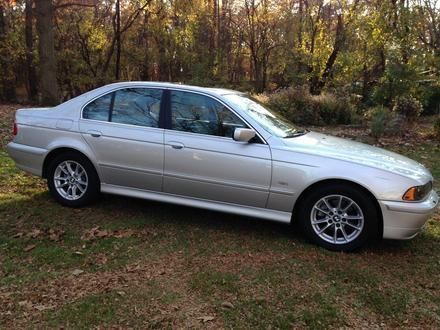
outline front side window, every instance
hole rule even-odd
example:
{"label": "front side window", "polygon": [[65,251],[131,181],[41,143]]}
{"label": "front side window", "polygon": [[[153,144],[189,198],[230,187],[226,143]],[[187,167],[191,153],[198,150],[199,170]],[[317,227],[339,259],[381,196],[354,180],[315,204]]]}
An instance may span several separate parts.
{"label": "front side window", "polygon": [[88,119],[104,121],[108,121],[112,98],[114,93],[110,93],[105,95],[98,98],[90,103],[84,108],[83,113],[83,118]]}
{"label": "front side window", "polygon": [[113,107],[111,115],[111,122],[126,124],[142,126],[159,128],[159,118],[162,90],[141,88],[127,88],[129,89],[118,90],[116,93]]}
{"label": "front side window", "polygon": [[179,91],[171,91],[171,105],[172,127],[173,130],[226,137],[232,137],[235,128],[243,128],[247,127],[245,123],[227,108],[219,102],[209,97],[195,93]]}

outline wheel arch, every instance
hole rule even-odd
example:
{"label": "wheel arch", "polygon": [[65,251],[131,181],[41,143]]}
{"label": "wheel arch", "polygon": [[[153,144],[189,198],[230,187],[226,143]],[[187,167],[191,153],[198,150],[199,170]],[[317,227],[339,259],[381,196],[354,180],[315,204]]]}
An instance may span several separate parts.
{"label": "wheel arch", "polygon": [[95,171],[98,177],[100,180],[100,176],[98,170],[96,166],[89,156],[85,153],[77,149],[70,147],[66,147],[62,146],[64,147],[58,147],[52,150],[46,155],[44,160],[43,162],[42,173],[42,177],[47,179],[48,175],[49,167],[51,161],[61,154],[65,153],[66,152],[74,152],[84,157],[92,164]]}
{"label": "wheel arch", "polygon": [[293,209],[291,223],[294,224],[297,217],[297,214],[301,206],[302,200],[313,190],[321,186],[332,184],[344,184],[349,185],[361,191],[373,202],[375,206],[378,219],[378,228],[377,237],[381,238],[383,235],[383,217],[381,209],[377,199],[371,191],[365,187],[358,183],[349,180],[343,179],[326,179],[314,183],[309,186],[303,190],[296,200]]}

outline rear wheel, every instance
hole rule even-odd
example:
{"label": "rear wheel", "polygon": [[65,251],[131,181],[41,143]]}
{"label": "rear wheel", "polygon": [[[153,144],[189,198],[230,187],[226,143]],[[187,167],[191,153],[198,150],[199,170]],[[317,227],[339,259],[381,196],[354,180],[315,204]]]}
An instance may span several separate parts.
{"label": "rear wheel", "polygon": [[57,201],[63,205],[71,207],[79,207],[87,204],[96,198],[99,192],[99,180],[96,172],[93,166],[87,158],[80,154],[73,152],[66,152],[53,159],[49,166],[48,175],[48,186],[52,195]]}
{"label": "rear wheel", "polygon": [[351,251],[362,247],[368,240],[373,238],[377,232],[378,218],[375,204],[368,195],[361,190],[353,186],[346,184],[330,184],[327,186],[321,186],[307,194],[302,201],[301,209],[298,213],[300,226],[305,234],[310,240],[323,247],[330,250],[341,251]]}

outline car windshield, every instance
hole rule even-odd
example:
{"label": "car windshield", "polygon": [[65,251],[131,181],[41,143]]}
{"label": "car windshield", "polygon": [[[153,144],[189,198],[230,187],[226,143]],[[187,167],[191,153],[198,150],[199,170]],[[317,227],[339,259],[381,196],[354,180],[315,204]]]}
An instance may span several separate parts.
{"label": "car windshield", "polygon": [[251,117],[256,121],[267,131],[273,135],[283,138],[290,138],[305,134],[307,131],[298,128],[280,115],[268,109],[260,103],[247,95],[239,94],[226,94],[228,95],[223,95],[228,101]]}

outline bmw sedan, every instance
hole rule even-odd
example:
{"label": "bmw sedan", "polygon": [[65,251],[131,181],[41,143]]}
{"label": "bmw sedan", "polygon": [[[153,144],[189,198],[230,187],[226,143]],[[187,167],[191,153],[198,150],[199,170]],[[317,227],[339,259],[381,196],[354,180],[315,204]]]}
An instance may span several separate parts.
{"label": "bmw sedan", "polygon": [[21,109],[16,112],[13,141],[9,143],[7,149],[19,168],[47,179],[49,191],[62,206],[79,207],[92,201],[100,192],[173,203],[288,223],[295,223],[311,241],[327,249],[345,251],[357,249],[373,238],[409,239],[417,235],[438,205],[438,196],[433,189],[433,177],[424,166],[408,158],[376,147],[300,129],[245,94],[231,90],[206,88],[165,83],[139,82],[125,82],[108,85],[91,91],[52,108]]}

